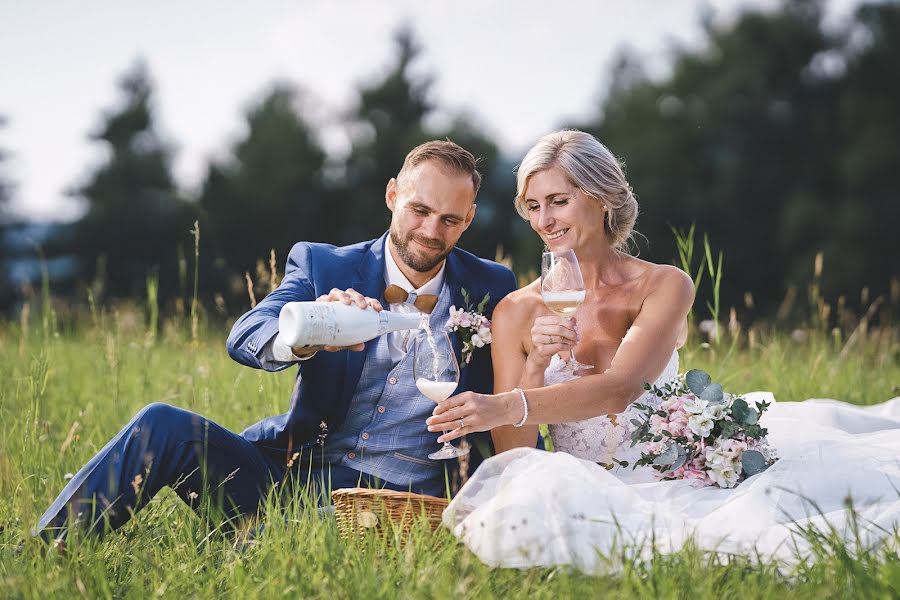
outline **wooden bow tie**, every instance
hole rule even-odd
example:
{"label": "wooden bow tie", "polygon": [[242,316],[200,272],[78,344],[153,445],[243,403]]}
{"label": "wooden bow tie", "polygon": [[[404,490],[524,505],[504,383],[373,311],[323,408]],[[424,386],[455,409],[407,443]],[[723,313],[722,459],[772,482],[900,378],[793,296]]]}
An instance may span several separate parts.
{"label": "wooden bow tie", "polygon": [[[390,304],[399,304],[406,303],[410,294],[405,290],[399,286],[392,284],[385,289],[384,296],[385,300]],[[422,295],[416,295],[413,305],[420,311],[424,313],[430,314],[433,310],[438,300],[438,295],[424,294]]]}

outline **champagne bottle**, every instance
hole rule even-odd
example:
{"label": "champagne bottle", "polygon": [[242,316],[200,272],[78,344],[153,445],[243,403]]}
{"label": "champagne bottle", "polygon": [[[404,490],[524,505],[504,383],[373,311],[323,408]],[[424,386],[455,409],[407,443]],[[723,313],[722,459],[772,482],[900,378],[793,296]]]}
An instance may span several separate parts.
{"label": "champagne bottle", "polygon": [[421,328],[422,315],[418,313],[396,313],[385,310],[378,312],[371,308],[361,309],[355,305],[346,305],[339,302],[288,302],[282,308],[279,315],[279,341],[292,348],[332,346],[350,346],[371,340],[378,336],[395,331]]}

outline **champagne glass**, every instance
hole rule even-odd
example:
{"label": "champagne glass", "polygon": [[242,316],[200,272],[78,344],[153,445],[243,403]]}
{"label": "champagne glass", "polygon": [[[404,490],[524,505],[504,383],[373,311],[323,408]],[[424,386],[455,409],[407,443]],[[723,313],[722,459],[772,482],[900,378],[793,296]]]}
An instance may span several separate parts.
{"label": "champagne glass", "polygon": [[[542,298],[546,306],[555,314],[564,318],[571,318],[585,299],[585,287],[576,256],[573,250],[545,251],[542,256],[541,283]],[[577,360],[574,353],[574,347],[570,347],[570,356],[563,368],[564,372],[574,373],[581,370],[592,369],[593,365],[585,365]]]}
{"label": "champagne glass", "polygon": [[[421,393],[432,401],[439,403],[452,395],[458,385],[460,372],[456,357],[448,334],[444,332],[433,334],[429,332],[421,332],[415,336],[414,347],[414,375],[416,386]],[[469,450],[456,448],[448,440],[439,451],[427,455],[431,459],[438,460],[455,458],[468,454]]]}

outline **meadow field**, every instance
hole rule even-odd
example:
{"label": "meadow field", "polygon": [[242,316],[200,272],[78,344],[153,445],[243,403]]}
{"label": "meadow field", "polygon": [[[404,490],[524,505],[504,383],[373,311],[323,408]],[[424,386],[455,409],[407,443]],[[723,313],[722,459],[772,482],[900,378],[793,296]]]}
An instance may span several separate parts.
{"label": "meadow field", "polygon": [[[427,598],[504,598],[629,597],[900,598],[900,562],[897,552],[855,552],[826,532],[814,532],[816,553],[789,569],[748,559],[727,561],[689,549],[644,563],[625,561],[621,573],[593,578],[563,569],[508,570],[487,568],[444,529],[433,534],[419,523],[407,544],[391,536],[343,542],[332,519],[297,504],[284,509],[271,505],[263,517],[265,529],[248,544],[235,548],[233,536],[210,528],[167,489],[119,532],[100,540],[79,540],[62,553],[51,551],[29,533],[44,509],[64,485],[67,475],[79,469],[140,407],[153,402],[166,402],[202,413],[234,430],[286,409],[294,370],[275,374],[251,370],[232,361],[225,350],[228,322],[185,310],[163,319],[149,303],[134,303],[64,314],[47,298],[26,307],[20,319],[0,326],[0,598],[190,596],[194,597]],[[696,328],[680,354],[682,366],[705,369],[732,391],[772,390],[779,401],[830,398],[870,405],[900,395],[900,341],[890,313],[898,308],[894,299],[886,300],[877,312],[836,327],[833,313],[820,322],[813,317],[802,328],[760,324],[747,329],[724,318],[719,340],[705,338]]]}

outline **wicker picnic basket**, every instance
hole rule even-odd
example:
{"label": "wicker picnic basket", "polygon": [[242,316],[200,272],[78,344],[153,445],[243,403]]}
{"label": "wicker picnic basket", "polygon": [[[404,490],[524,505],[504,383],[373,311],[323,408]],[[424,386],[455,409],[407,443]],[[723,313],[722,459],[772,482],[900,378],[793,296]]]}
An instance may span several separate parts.
{"label": "wicker picnic basket", "polygon": [[333,490],[331,495],[335,508],[335,515],[340,535],[347,540],[364,536],[368,532],[373,531],[378,533],[397,532],[404,538],[408,535],[413,525],[419,518],[426,519],[434,532],[440,525],[443,511],[448,505],[448,499],[419,494],[382,489],[354,488]]}

